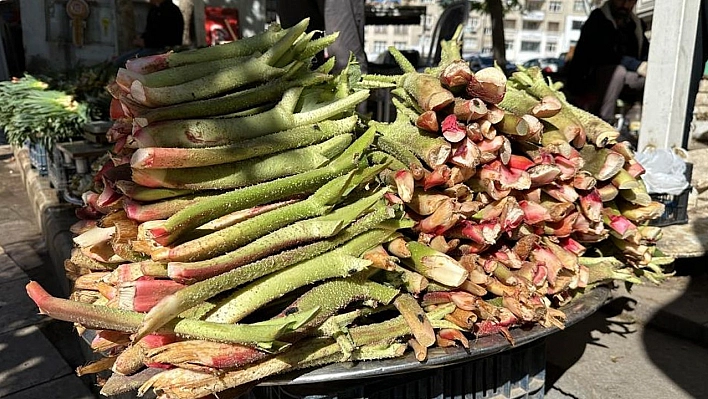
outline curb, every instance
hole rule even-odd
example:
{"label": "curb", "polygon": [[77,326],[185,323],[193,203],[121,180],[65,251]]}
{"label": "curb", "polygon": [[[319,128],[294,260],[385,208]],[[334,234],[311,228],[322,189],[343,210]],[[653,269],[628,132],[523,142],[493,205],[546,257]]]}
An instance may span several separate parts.
{"label": "curb", "polygon": [[44,239],[52,264],[52,272],[60,284],[66,298],[72,291],[64,269],[64,261],[70,257],[73,246],[73,235],[69,230],[70,226],[77,221],[73,205],[61,202],[58,191],[52,188],[48,177],[40,176],[38,172],[31,164],[28,149],[13,147],[13,151],[35,216],[37,226]]}

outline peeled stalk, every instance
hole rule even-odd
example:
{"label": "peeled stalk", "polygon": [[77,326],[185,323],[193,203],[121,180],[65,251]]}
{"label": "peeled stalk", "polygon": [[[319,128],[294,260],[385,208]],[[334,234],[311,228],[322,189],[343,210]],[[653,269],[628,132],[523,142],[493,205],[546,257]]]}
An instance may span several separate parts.
{"label": "peeled stalk", "polygon": [[176,189],[204,190],[209,189],[227,189],[247,186],[283,177],[305,172],[322,166],[345,150],[351,142],[352,135],[344,134],[332,138],[322,143],[286,151],[272,155],[241,161],[208,166],[201,166],[184,169],[177,168],[161,169],[133,169],[133,181],[147,187],[164,187]]}

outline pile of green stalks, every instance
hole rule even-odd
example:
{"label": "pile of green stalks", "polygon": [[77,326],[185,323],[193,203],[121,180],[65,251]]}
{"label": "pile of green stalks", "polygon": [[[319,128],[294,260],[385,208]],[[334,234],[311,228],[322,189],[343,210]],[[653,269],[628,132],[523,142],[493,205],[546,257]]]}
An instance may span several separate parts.
{"label": "pile of green stalks", "polygon": [[[646,224],[664,211],[646,195],[641,178],[643,171],[628,147],[616,142],[618,132],[567,104],[556,87],[543,80],[535,68],[519,72],[508,81],[495,67],[473,73],[459,55],[459,34],[444,43],[441,64],[420,73],[392,48],[404,74],[393,76],[362,75],[353,59],[341,74],[330,74],[334,59],[313,70],[310,59],[336,40],[336,34],[316,39],[306,32],[308,19],[287,30],[275,25],[253,37],[218,46],[141,58],[128,62],[111,86],[113,126],[107,135],[115,145],[109,160],[96,175],[93,189],[83,194],[82,220],[73,226],[75,247],[65,265],[74,288],[70,299],[52,297],[36,281],[27,284],[27,293],[44,314],[97,332],[90,346],[105,357],[78,370],[79,374],[106,373],[101,393],[108,396],[136,390],[139,396],[151,390],[160,398],[200,398],[221,392],[247,392],[253,385],[273,375],[337,362],[372,361],[412,354],[422,363],[432,348],[474,350],[475,338],[500,333],[513,343],[512,329],[523,326],[564,327],[565,313],[559,308],[596,286],[620,280],[629,284],[666,279],[665,266],[672,261],[655,249],[662,230]],[[398,118],[392,123],[374,122],[354,111],[372,89],[391,88]]]}
{"label": "pile of green stalks", "polygon": [[49,89],[48,84],[30,75],[26,75],[20,78],[14,78],[9,81],[0,82],[0,126],[4,131],[9,143],[20,147],[27,141],[43,145],[48,148],[55,143],[81,136],[82,127],[88,120],[88,108],[86,104],[77,101],[69,94],[62,91]]}

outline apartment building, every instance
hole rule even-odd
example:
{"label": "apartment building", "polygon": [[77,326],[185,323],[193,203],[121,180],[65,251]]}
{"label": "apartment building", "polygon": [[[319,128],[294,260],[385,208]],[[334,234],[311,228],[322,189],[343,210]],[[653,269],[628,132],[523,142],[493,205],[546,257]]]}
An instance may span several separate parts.
{"label": "apartment building", "polygon": [[[582,25],[593,7],[602,1],[594,0],[527,0],[519,2],[524,4],[522,9],[508,12],[504,19],[506,54],[508,60],[519,63],[535,58],[544,57],[556,57],[565,52],[578,41]],[[425,14],[419,25],[367,25],[365,30],[366,50],[369,59],[374,61],[391,46],[404,50],[417,50],[423,56],[427,56],[430,48],[431,35],[437,20],[443,9],[436,0],[413,0],[403,2],[411,6],[425,6]],[[492,54],[491,20],[488,15],[472,10],[468,18],[463,37],[463,56],[474,54]],[[393,7],[401,2],[372,2],[378,7]]]}

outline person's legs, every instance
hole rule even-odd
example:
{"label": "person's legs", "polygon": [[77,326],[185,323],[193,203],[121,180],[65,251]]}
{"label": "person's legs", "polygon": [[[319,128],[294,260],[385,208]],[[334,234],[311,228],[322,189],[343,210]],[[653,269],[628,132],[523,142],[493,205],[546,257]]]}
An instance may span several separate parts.
{"label": "person's legs", "polygon": [[368,68],[366,55],[364,49],[364,34],[365,4],[364,0],[327,0],[325,3],[325,20],[326,32],[329,34],[336,32],[340,32],[337,40],[327,49],[329,56],[336,56],[336,61],[335,72],[340,71],[347,65],[350,51],[354,54],[361,67],[362,73],[366,73]]}
{"label": "person's legs", "polygon": [[[615,66],[608,66],[599,68],[597,72],[598,81],[597,83],[599,88],[606,87],[599,106],[598,115],[600,118],[611,123],[614,118],[617,101],[625,85],[626,77],[628,72],[624,66],[619,65]],[[633,74],[638,76],[635,72]]]}

